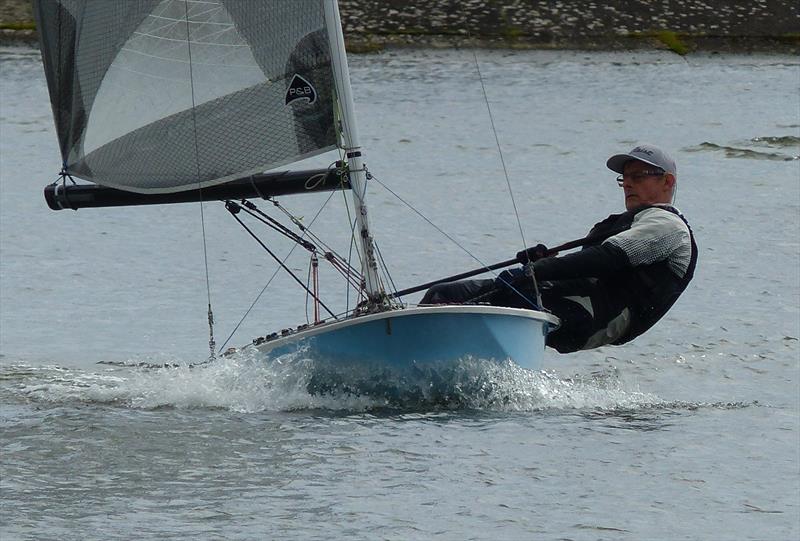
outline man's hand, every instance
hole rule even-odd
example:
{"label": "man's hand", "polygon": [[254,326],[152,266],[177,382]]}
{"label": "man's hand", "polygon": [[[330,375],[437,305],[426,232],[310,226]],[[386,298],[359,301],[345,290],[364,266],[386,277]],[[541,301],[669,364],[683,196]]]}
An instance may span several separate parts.
{"label": "man's hand", "polygon": [[543,244],[538,244],[538,245],[531,247],[517,253],[516,258],[518,262],[524,265],[530,262],[534,262],[548,256],[548,248]]}

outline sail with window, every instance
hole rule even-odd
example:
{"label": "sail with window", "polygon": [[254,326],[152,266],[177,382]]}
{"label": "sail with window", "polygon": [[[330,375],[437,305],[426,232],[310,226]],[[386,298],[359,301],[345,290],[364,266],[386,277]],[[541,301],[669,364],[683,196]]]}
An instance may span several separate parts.
{"label": "sail with window", "polygon": [[[366,206],[366,171],[359,142],[338,7],[336,0],[132,0],[124,2],[94,2],[86,0],[38,0],[34,3],[45,70],[62,159],[60,180],[44,189],[47,202],[54,209],[221,200],[234,215],[252,199],[322,190],[351,189],[355,236],[362,266],[356,284],[364,296],[357,309],[339,315],[328,309],[331,318],[255,339],[250,347],[269,358],[297,351],[334,362],[373,362],[398,366],[470,356],[514,361],[531,368],[540,366],[545,336],[558,322],[553,316],[539,311],[476,305],[446,306],[410,306],[397,300],[404,292],[388,291],[380,277]],[[338,148],[345,158],[332,168],[299,171],[268,171]]]}
{"label": "sail with window", "polygon": [[43,55],[65,173],[100,184],[140,193],[163,193],[202,188],[297,161],[335,148],[331,58],[324,31],[324,12],[320,2],[217,2],[184,0],[112,2],[62,1],[37,3],[37,13],[42,35]]}

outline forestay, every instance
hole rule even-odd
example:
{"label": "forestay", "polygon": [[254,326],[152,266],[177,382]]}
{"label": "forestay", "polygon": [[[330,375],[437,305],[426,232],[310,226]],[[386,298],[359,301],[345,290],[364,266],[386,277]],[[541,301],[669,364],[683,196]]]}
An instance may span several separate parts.
{"label": "forestay", "polygon": [[107,186],[140,193],[170,193],[214,185],[330,150],[336,146],[331,63],[322,0],[135,0],[100,2],[77,0],[35,0],[34,10],[41,33],[42,51],[65,173]]}

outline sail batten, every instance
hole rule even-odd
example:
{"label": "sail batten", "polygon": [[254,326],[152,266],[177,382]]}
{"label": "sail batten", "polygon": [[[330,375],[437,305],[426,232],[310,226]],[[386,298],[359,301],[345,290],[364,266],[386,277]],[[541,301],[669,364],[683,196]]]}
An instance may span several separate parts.
{"label": "sail batten", "polygon": [[[91,2],[87,0],[35,0],[35,15],[42,31],[42,52],[65,172],[95,183],[138,193],[173,193],[221,184],[232,179],[288,164],[335,148],[331,57],[326,39],[323,0],[258,0],[129,0],[125,2]],[[298,76],[314,89],[312,93],[287,99]]]}

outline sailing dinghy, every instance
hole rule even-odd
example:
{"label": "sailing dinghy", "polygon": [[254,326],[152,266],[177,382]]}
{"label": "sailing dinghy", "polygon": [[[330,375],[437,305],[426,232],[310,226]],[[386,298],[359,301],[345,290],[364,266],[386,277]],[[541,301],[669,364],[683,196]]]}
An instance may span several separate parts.
{"label": "sailing dinghy", "polygon": [[[316,191],[349,189],[355,218],[353,229],[362,268],[353,269],[333,252],[323,252],[306,237],[308,231],[286,234],[310,251],[315,266],[319,257],[341,267],[362,298],[356,308],[337,315],[321,302],[318,290],[306,288],[315,303],[315,322],[259,337],[244,348],[270,359],[299,353],[312,359],[338,364],[373,364],[399,368],[471,358],[501,361],[510,359],[525,368],[538,369],[542,363],[545,335],[559,324],[556,317],[543,311],[482,305],[410,306],[400,302],[398,292],[388,292],[381,276],[365,198],[368,175],[358,135],[338,6],[334,0],[131,0],[123,2],[93,2],[86,0],[36,0],[35,5],[43,59],[63,163],[59,181],[45,188],[45,197],[52,210],[125,205],[171,204],[194,201],[223,201],[234,218],[243,211],[261,219],[265,216],[249,201]],[[327,169],[273,172],[267,171],[339,148],[342,159]],[[324,321],[318,314],[320,305],[330,313]],[[215,356],[212,324],[210,346]],[[74,183],[76,177],[91,183]]]}

